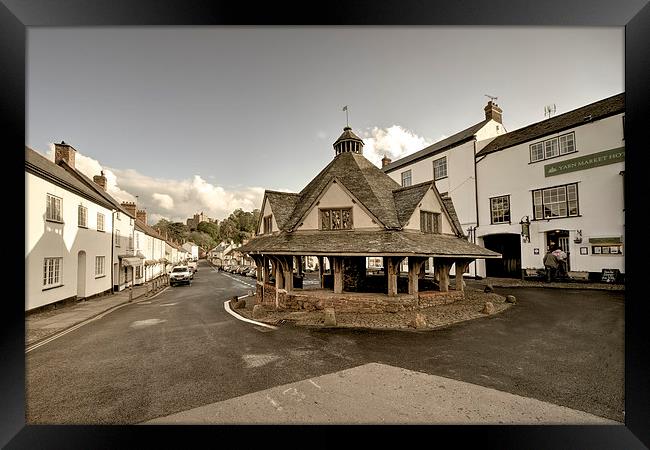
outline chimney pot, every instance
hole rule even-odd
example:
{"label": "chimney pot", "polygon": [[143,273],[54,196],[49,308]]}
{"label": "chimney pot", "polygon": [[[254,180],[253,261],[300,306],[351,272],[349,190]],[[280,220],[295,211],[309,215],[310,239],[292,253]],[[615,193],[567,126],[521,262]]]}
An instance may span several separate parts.
{"label": "chimney pot", "polygon": [[103,171],[100,171],[101,175],[96,175],[93,177],[93,181],[98,185],[105,191],[107,190],[107,180],[103,173]]}
{"label": "chimney pot", "polygon": [[392,160],[385,155],[383,159],[382,157],[381,163],[382,161],[382,168],[383,168],[389,165],[392,161]]}

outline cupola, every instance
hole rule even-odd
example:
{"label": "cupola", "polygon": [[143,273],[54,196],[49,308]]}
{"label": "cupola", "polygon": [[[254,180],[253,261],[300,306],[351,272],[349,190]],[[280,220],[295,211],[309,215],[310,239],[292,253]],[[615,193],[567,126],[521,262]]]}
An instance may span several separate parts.
{"label": "cupola", "polygon": [[351,152],[359,154],[362,154],[362,148],[364,144],[363,140],[353,133],[351,127],[346,126],[341,136],[337,139],[333,145],[335,151],[335,155],[339,155],[346,152]]}

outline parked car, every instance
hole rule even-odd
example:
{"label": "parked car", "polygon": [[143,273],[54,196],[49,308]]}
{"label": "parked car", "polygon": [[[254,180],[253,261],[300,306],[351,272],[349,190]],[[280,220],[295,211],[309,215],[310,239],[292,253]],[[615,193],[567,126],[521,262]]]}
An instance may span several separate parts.
{"label": "parked car", "polygon": [[197,272],[198,270],[198,266],[197,262],[193,261],[189,261],[191,262],[188,262],[188,266],[193,272]]}
{"label": "parked car", "polygon": [[246,276],[256,278],[257,274],[257,268],[255,267],[251,267],[245,274]]}
{"label": "parked car", "polygon": [[170,285],[174,286],[178,284],[186,284],[191,285],[191,281],[193,277],[193,275],[188,266],[182,266],[180,265],[173,268],[170,274]]}

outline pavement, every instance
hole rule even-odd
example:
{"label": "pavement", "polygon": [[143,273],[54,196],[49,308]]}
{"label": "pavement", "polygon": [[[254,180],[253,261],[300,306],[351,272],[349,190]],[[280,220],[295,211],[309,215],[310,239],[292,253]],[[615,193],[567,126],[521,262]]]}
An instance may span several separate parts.
{"label": "pavement", "polygon": [[333,373],[271,388],[144,422],[152,425],[247,424],[412,424],[551,425],[623,425],[618,422],[562,406],[444,377],[414,371],[379,363],[370,363]]}
{"label": "pavement", "polygon": [[25,323],[25,333],[26,345],[28,350],[34,346],[62,332],[124,305],[134,302],[142,301],[154,295],[168,286],[164,283],[154,289],[151,282],[144,284],[125,289],[119,292],[90,299],[52,309],[27,315]]}

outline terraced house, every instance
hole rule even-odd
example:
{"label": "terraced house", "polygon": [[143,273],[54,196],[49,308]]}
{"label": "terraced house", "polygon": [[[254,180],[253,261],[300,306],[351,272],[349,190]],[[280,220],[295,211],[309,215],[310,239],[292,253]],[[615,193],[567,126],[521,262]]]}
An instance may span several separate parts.
{"label": "terraced house", "polygon": [[[334,144],[335,157],[300,193],[265,191],[256,236],[238,250],[254,257],[258,270],[257,298],[260,303],[282,308],[303,309],[330,307],[343,311],[412,309],[455,300],[464,294],[462,277],[458,278],[455,289],[449,290],[449,271],[454,266],[460,267],[463,274],[468,264],[478,258],[500,258],[499,254],[468,242],[453,211],[453,201],[442,199],[433,181],[402,187],[362,155],[363,141],[347,127]],[[312,255],[319,259],[320,283],[317,289],[302,289],[300,259]],[[383,258],[384,274],[370,275],[367,265],[368,258]],[[424,278],[424,265],[432,257],[435,281]],[[400,277],[401,261],[406,261],[409,275]],[[327,275],[323,270],[325,257],[331,270]]]}
{"label": "terraced house", "polygon": [[[25,310],[29,311],[57,302],[87,298],[112,291],[111,267],[113,223],[113,205],[96,191],[81,181],[62,166],[66,164],[74,165],[74,149],[63,142],[55,147],[56,164],[30,148],[25,148],[26,225],[25,272]],[[66,156],[69,163],[62,162]]]}

